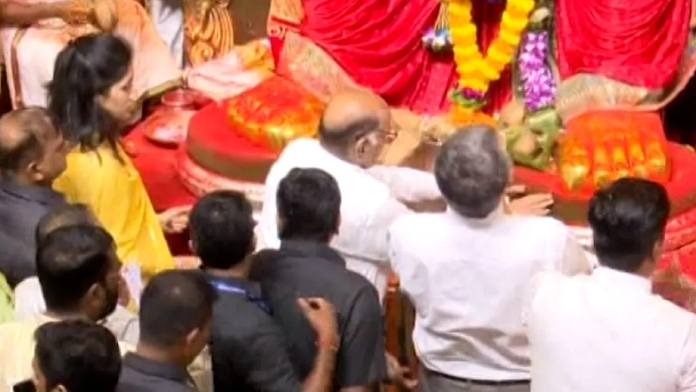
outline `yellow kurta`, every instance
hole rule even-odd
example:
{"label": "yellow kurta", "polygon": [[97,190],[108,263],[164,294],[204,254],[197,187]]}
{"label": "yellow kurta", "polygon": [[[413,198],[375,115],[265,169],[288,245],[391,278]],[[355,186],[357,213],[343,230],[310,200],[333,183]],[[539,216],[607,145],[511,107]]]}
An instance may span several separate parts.
{"label": "yellow kurta", "polygon": [[56,191],[63,193],[70,203],[83,203],[91,207],[96,216],[105,228],[115,239],[118,255],[124,264],[137,263],[146,279],[160,271],[174,268],[175,264],[164,236],[161,226],[139,174],[125,152],[120,148],[120,153],[123,163],[118,160],[107,146],[103,145],[95,151],[81,151],[77,148],[68,154],[66,171],[55,181],[53,186]]}

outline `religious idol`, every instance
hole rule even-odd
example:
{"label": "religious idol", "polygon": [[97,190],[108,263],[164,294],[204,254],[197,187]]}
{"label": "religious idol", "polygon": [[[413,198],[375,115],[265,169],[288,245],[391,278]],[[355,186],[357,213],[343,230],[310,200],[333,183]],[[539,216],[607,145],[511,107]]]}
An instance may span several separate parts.
{"label": "religious idol", "polygon": [[233,20],[229,10],[231,0],[184,0],[184,56],[188,65],[195,66],[214,59],[231,52],[234,47]]}

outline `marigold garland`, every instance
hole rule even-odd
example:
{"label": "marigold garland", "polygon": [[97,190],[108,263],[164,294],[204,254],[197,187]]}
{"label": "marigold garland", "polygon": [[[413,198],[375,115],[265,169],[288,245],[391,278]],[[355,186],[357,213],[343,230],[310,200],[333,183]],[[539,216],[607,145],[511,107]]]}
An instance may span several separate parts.
{"label": "marigold garland", "polygon": [[477,28],[472,19],[472,0],[449,0],[448,12],[449,30],[453,46],[454,58],[459,78],[458,85],[453,94],[453,102],[451,114],[452,120],[457,124],[467,124],[476,123],[495,124],[495,120],[479,110],[485,105],[485,97],[490,84],[500,78],[501,73],[511,61],[517,50],[523,33],[529,21],[529,15],[535,4],[535,0],[507,0],[500,24],[498,35],[487,49],[485,57],[481,53],[477,41]]}

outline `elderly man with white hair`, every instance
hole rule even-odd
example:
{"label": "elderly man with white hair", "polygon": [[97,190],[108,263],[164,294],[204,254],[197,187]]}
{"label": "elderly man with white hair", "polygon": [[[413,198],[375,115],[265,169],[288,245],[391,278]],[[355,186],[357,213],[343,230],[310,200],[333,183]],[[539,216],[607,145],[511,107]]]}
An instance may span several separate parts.
{"label": "elderly man with white hair", "polygon": [[533,275],[541,270],[556,270],[570,275],[590,272],[593,267],[569,230],[564,224],[550,217],[505,214],[504,207],[506,190],[510,184],[512,164],[505,152],[500,148],[495,129],[476,124],[459,131],[443,144],[435,162],[435,177],[439,188],[448,205],[447,212],[439,213],[403,215],[389,229],[391,266],[400,278],[401,288],[411,300],[416,310],[416,319],[413,340],[422,365],[421,386],[425,392],[476,391],[528,392],[530,388],[530,355],[522,318]]}

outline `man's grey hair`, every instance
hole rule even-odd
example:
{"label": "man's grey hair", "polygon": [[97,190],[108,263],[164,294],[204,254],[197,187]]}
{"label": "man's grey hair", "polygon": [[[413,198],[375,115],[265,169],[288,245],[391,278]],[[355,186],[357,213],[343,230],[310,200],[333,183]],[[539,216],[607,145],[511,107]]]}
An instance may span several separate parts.
{"label": "man's grey hair", "polygon": [[447,140],[441,147],[435,161],[435,175],[438,186],[444,198],[450,207],[459,214],[467,218],[480,219],[485,218],[497,209],[510,179],[511,163],[504,150],[500,147],[496,130],[488,126],[482,125],[473,125],[460,129]]}

